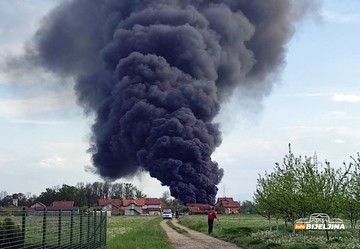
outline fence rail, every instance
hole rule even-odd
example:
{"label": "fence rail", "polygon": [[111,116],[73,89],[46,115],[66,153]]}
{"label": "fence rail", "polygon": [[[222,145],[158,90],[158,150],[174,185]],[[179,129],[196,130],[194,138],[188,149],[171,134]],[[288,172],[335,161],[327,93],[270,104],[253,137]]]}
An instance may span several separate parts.
{"label": "fence rail", "polygon": [[83,213],[84,212],[67,211],[57,210],[59,211],[50,210],[31,211],[25,209],[21,211],[0,211],[0,249],[51,249],[92,249],[105,248],[106,244],[107,216],[105,212],[98,211]]}

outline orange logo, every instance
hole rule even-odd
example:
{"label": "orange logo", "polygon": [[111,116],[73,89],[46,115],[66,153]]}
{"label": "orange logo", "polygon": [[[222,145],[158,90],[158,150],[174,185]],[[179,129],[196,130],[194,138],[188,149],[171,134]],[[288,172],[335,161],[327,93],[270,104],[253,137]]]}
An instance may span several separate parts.
{"label": "orange logo", "polygon": [[299,223],[294,225],[294,230],[306,230],[306,224],[302,223]]}

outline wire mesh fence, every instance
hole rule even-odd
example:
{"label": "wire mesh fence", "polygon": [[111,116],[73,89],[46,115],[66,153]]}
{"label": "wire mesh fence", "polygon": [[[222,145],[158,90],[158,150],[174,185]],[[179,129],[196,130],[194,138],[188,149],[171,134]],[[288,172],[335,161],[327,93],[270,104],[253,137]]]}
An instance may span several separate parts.
{"label": "wire mesh fence", "polygon": [[105,212],[98,211],[90,212],[86,212],[64,211],[60,210],[56,211],[50,211],[45,209],[41,210],[24,210],[20,211],[4,211],[0,212],[0,249],[15,249],[19,248],[26,249],[71,249],[92,249],[105,248],[106,244],[106,239],[107,217]]}

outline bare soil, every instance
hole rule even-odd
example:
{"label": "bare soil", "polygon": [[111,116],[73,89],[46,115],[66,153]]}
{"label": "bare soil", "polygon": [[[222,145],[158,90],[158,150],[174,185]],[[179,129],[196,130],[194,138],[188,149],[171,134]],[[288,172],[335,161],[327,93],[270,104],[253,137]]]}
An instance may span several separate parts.
{"label": "bare soil", "polygon": [[173,218],[172,222],[175,226],[184,230],[188,232],[180,233],[176,231],[168,225],[166,224],[167,220],[163,220],[160,224],[167,234],[170,241],[176,249],[220,249],[224,248],[229,249],[237,249],[242,248],[230,243],[220,240],[208,235],[192,230],[179,224],[177,220]]}

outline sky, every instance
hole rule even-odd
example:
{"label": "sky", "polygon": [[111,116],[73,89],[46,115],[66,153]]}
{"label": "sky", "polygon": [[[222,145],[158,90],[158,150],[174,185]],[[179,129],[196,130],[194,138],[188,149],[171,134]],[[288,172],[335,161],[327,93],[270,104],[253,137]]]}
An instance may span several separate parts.
{"label": "sky", "polygon": [[[356,157],[360,147],[360,90],[359,86],[360,72],[360,2],[356,0],[324,0],[318,18],[300,23],[292,39],[287,46],[286,63],[276,79],[276,83],[270,95],[260,103],[243,103],[236,93],[222,108],[215,121],[220,123],[224,141],[211,157],[224,169],[224,176],[219,186],[218,197],[227,196],[239,201],[252,200],[259,174],[264,175],[265,171],[272,172],[276,162],[281,163],[288,150],[289,142],[295,155],[313,157],[316,152],[319,169],[329,160],[332,167],[338,168],[351,161],[350,156]],[[63,88],[53,88],[51,83],[56,80],[47,75],[41,75],[36,72],[15,80],[0,71],[0,190],[10,194],[22,192],[38,195],[47,188],[64,184],[75,186],[79,182],[90,182],[101,181],[100,177],[84,170],[84,166],[91,164],[91,155],[85,152],[89,148],[88,138],[93,116],[85,116],[81,108],[77,105],[71,82],[64,82]],[[43,16],[61,0],[0,0],[0,65],[5,62],[6,55],[23,53],[23,46],[35,32]],[[145,173],[131,179],[120,179],[116,182],[131,182],[150,197],[161,197],[168,188]]]}

